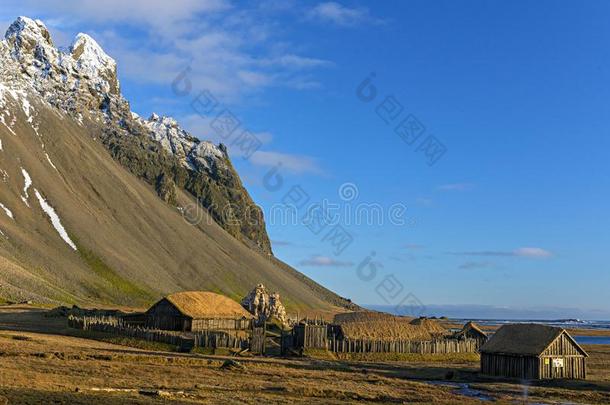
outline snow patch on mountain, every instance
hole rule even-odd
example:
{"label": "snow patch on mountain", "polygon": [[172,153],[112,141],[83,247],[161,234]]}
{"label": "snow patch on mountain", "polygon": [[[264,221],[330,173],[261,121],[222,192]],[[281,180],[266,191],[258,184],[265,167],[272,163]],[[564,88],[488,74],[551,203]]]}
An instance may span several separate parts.
{"label": "snow patch on mountain", "polygon": [[[30,124],[38,136],[38,126],[34,122],[34,109],[29,100],[26,90],[10,88],[0,83],[0,107],[4,110],[0,116],[0,121],[15,135],[16,135],[12,128],[12,127],[16,121],[16,117],[11,115],[10,111],[7,107],[7,101],[6,96],[9,95],[17,104],[22,110],[26,117],[26,122]],[[11,123],[7,125],[4,115],[8,118],[12,118]]]}
{"label": "snow patch on mountain", "polygon": [[35,194],[43,211],[47,214],[50,219],[53,226],[61,237],[73,250],[77,250],[75,243],[71,240],[67,232],[63,226],[59,217],[52,206],[44,199],[37,189],[34,189]]}
{"label": "snow patch on mountain", "polygon": [[45,155],[48,162],[57,172],[58,170],[57,168],[50,158],[47,152],[45,152]]}
{"label": "snow patch on mountain", "polygon": [[28,199],[29,197],[28,190],[31,185],[32,185],[32,181],[30,176],[28,172],[23,168],[21,168],[22,174],[24,178],[24,183],[23,194],[21,197],[22,201],[29,207]]}
{"label": "snow patch on mountain", "polygon": [[6,215],[10,218],[14,220],[14,217],[12,211],[5,206],[4,204],[0,203],[0,208],[5,211]]}

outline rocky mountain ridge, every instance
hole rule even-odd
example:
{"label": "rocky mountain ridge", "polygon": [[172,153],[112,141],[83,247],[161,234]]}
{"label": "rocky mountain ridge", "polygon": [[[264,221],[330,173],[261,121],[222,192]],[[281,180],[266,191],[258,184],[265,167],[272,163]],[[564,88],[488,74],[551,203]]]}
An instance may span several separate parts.
{"label": "rocky mountain ridge", "polygon": [[[264,253],[271,254],[271,245],[266,231],[262,213],[252,200],[232,166],[225,147],[197,139],[179,126],[173,118],[154,114],[147,120],[132,112],[128,102],[121,94],[116,62],[87,34],[78,34],[69,48],[63,50],[55,47],[50,34],[43,22],[20,16],[7,30],[4,41],[0,41],[0,60],[2,67],[0,74],[0,104],[8,94],[18,98],[21,105],[27,105],[29,97],[36,94],[52,107],[73,117],[83,124],[83,120],[99,123],[103,128],[101,140],[113,157],[137,176],[155,187],[160,197],[169,204],[175,204],[176,189],[182,189],[192,194],[219,224],[233,236]],[[3,115],[0,121],[8,127],[6,119]]]}

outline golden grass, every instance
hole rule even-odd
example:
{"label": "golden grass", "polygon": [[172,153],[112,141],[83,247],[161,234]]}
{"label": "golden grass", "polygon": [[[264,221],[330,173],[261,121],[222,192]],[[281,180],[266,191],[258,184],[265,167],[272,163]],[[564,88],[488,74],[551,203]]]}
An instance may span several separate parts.
{"label": "golden grass", "polygon": [[397,319],[408,323],[414,319],[410,317],[400,317],[383,312],[369,311],[356,311],[354,312],[348,312],[337,314],[334,317],[333,322],[339,324],[350,322],[365,322],[376,321],[393,320]]}
{"label": "golden grass", "polygon": [[[523,403],[523,392],[528,392],[527,401],[533,403],[566,403],[610,404],[610,346],[585,346],[591,355],[588,365],[590,379],[586,381],[555,381],[526,387],[518,381],[498,381],[478,376],[478,362],[469,355],[429,355],[404,357],[380,356],[376,358],[351,356],[344,358],[320,351],[306,351],[309,357],[284,359],[255,357],[239,358],[246,370],[222,370],[221,366],[228,357],[204,353],[187,354],[155,351],[149,347],[120,346],[102,341],[50,333],[66,333],[57,319],[47,319],[35,312],[5,316],[0,309],[0,328],[7,329],[0,333],[0,403],[21,404],[55,403],[64,404],[142,404],[154,403],[177,404],[219,403],[324,404],[364,403],[481,404],[478,400],[460,395],[455,386],[432,385],[426,381],[448,381],[469,385],[496,399],[498,403]],[[24,332],[14,328],[41,326],[50,330],[44,333]],[[29,315],[21,325],[19,318]],[[165,395],[152,397],[141,393]]]}
{"label": "golden grass", "polygon": [[356,339],[391,340],[429,340],[436,336],[447,333],[447,330],[434,320],[423,319],[416,319],[391,315],[386,313],[367,311],[338,314],[334,317],[334,323],[339,324],[345,336],[349,338]]}
{"label": "golden grass", "polygon": [[118,346],[98,344],[96,348],[81,347],[77,338],[57,337],[50,340],[45,336],[40,336],[37,342],[21,342],[6,338],[0,356],[0,373],[3,382],[0,392],[11,404],[30,403],[73,403],[80,404],[143,403],[154,400],[138,393],[142,390],[166,392],[162,403],[251,403],[255,402],[264,403],[335,404],[354,402],[433,403],[447,404],[460,402],[463,398],[452,393],[450,389],[395,378],[390,374],[364,374],[347,364],[332,366],[321,364],[318,360],[240,359],[246,370],[221,370],[223,358],[173,353],[143,352]]}

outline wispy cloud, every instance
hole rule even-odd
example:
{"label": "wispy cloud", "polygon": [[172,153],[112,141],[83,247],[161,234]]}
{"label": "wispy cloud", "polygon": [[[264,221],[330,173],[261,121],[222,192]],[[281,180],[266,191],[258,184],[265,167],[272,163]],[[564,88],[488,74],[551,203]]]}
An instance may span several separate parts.
{"label": "wispy cloud", "polygon": [[[255,166],[268,167],[272,167],[279,166],[284,171],[296,174],[304,174],[323,175],[324,171],[320,166],[316,158],[308,156],[265,150],[258,150],[249,157],[249,162]],[[197,114],[192,114],[180,118],[179,121],[183,124],[185,129],[192,133],[194,136],[217,143],[222,143],[227,141],[216,134],[215,130],[211,127],[212,117],[203,117]],[[264,131],[260,132],[251,132],[255,137],[265,145],[269,144],[272,140],[274,135],[269,132]],[[231,142],[227,145],[231,159],[240,156],[240,149],[232,147]]]}
{"label": "wispy cloud", "polygon": [[[177,118],[181,125],[188,131],[198,138],[207,140],[216,143],[221,143],[226,142],[226,139],[218,135],[211,125],[214,117],[203,116],[198,114],[188,114],[190,115],[182,116]],[[273,139],[273,133],[266,131],[256,132],[252,131],[252,134],[264,145],[269,144]],[[231,156],[238,156],[239,150],[231,151],[231,146],[229,143],[228,147]],[[247,122],[242,124],[247,125]]]}
{"label": "wispy cloud", "polygon": [[452,183],[448,184],[444,184],[437,187],[438,190],[443,191],[464,191],[471,190],[474,186],[473,184],[469,183]]}
{"label": "wispy cloud", "polygon": [[553,256],[551,252],[541,248],[535,247],[525,247],[517,249],[513,252],[515,256],[525,257],[540,258],[545,258]]}
{"label": "wispy cloud", "polygon": [[406,244],[403,246],[407,249],[412,250],[419,250],[424,248],[424,246],[419,244]]}
{"label": "wispy cloud", "polygon": [[299,263],[301,266],[322,267],[349,267],[353,266],[353,263],[348,261],[339,261],[328,256],[324,256],[316,255],[304,260]]}
{"label": "wispy cloud", "polygon": [[324,174],[324,172],[320,167],[316,159],[308,156],[290,154],[267,151],[256,151],[250,158],[250,162],[255,165],[270,167],[279,166],[283,169],[293,173],[300,174],[306,173],[320,175]]}
{"label": "wispy cloud", "polygon": [[331,61],[291,54],[286,54],[270,58],[262,59],[257,63],[261,66],[278,66],[289,67],[299,69],[303,69],[321,67],[330,67],[335,65]]}
{"label": "wispy cloud", "polygon": [[351,8],[335,2],[324,2],[318,4],[307,13],[307,17],[310,19],[328,23],[332,23],[337,25],[346,27],[351,26],[355,26],[364,23],[377,23],[382,22],[378,19],[372,17],[368,9],[363,7]]}
{"label": "wispy cloud", "polygon": [[524,247],[509,251],[471,251],[453,252],[449,252],[448,254],[460,256],[476,256],[499,257],[516,257],[539,258],[547,258],[553,256],[552,252],[538,247]]}
{"label": "wispy cloud", "polygon": [[460,265],[458,268],[464,270],[468,270],[489,269],[495,269],[499,267],[494,263],[486,261],[469,261]]}

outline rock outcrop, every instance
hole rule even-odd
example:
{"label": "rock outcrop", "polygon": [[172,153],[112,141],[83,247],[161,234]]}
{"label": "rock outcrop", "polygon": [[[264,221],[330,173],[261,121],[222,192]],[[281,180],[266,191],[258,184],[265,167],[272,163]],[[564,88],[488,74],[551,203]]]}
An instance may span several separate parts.
{"label": "rock outcrop", "polygon": [[245,308],[262,322],[272,319],[276,319],[285,324],[287,320],[286,312],[284,307],[280,300],[280,296],[278,292],[269,293],[263,284],[258,284],[247,296],[243,298],[241,304]]}

